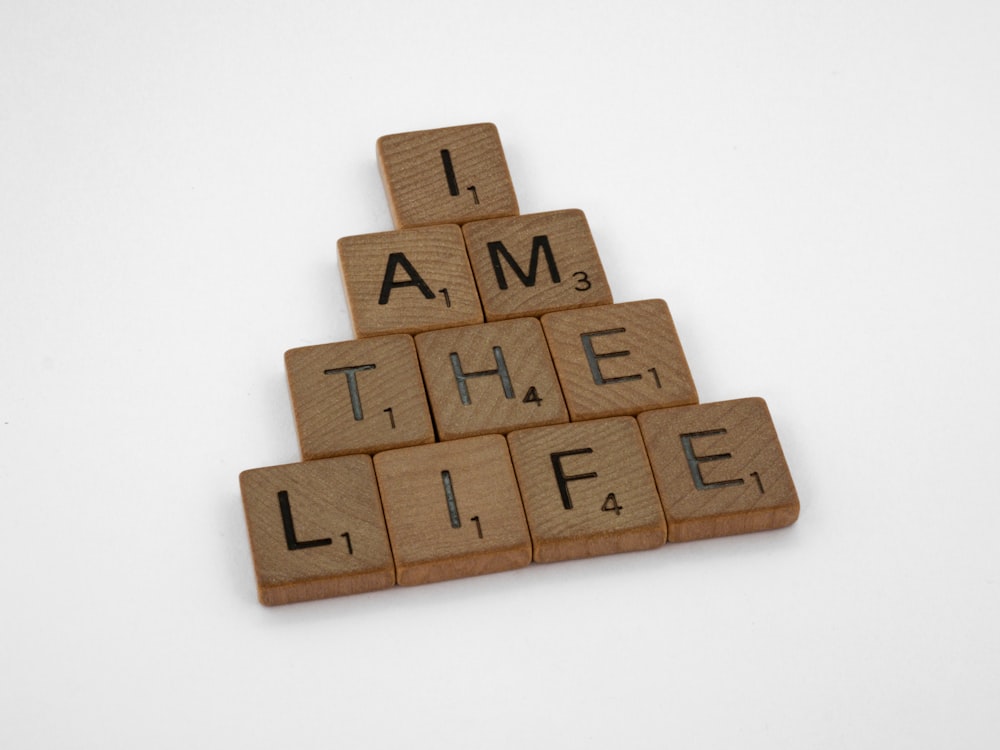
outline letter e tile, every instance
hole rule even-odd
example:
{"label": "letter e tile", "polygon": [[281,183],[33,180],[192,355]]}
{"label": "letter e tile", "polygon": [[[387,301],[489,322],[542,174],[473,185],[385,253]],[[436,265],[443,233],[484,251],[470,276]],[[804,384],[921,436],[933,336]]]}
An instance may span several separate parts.
{"label": "letter e tile", "polygon": [[519,430],[507,436],[533,543],[534,562],[549,562],[652,548],[665,544],[667,531],[659,498],[636,421],[631,416],[604,419]]}
{"label": "letter e tile", "polygon": [[697,393],[669,311],[664,300],[649,300],[550,313],[541,319],[572,421],[620,415],[635,415],[644,410],[697,403]]}
{"label": "letter e tile", "polygon": [[391,587],[395,580],[394,568],[371,459],[365,454],[249,470],[240,473],[240,482],[260,601],[267,606],[358,593]]}
{"label": "letter e tile", "polygon": [[518,489],[506,442],[501,435],[484,436],[384,452],[373,457],[400,585],[415,585],[524,567],[531,562],[531,544]]}
{"label": "letter e tile", "polygon": [[667,520],[669,541],[685,541],[779,528],[793,524],[799,513],[799,500],[766,403],[760,397],[644,412],[638,420]]}

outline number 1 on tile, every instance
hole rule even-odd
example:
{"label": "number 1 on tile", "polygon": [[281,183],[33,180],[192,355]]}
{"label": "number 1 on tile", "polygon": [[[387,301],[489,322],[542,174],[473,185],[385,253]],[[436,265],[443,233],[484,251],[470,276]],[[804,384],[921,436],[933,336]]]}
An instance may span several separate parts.
{"label": "number 1 on tile", "polygon": [[[461,193],[452,162],[449,149],[441,149],[440,154],[450,195],[457,198]],[[480,204],[476,187],[470,185],[466,189],[471,192],[476,205]]]}

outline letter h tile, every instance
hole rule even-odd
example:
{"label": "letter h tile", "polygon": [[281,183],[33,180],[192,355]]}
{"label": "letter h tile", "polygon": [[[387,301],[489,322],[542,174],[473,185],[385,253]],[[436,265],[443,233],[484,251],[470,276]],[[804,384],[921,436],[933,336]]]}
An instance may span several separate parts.
{"label": "letter h tile", "polygon": [[540,323],[532,317],[426,332],[418,335],[415,340],[432,411],[440,439],[445,440],[491,433],[504,433],[517,428],[567,422],[568,416]]}

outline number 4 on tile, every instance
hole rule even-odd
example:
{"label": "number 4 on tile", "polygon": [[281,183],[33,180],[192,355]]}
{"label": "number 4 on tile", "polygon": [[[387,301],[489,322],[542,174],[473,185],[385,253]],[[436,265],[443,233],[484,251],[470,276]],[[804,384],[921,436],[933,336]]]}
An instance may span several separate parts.
{"label": "number 4 on tile", "polygon": [[623,508],[618,502],[615,493],[609,493],[604,501],[602,505],[601,510],[605,512],[614,512],[616,516],[620,515]]}

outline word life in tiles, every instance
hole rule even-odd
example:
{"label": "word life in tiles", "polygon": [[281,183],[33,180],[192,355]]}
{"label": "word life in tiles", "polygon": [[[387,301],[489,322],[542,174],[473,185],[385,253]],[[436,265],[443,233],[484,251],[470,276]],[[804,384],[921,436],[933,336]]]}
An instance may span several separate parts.
{"label": "word life in tiles", "polygon": [[387,135],[377,141],[377,157],[396,229],[338,240],[339,263],[356,339],[292,349],[284,356],[302,459],[299,463],[246,470],[240,481],[260,602],[273,605],[497,572],[530,565],[654,548],[662,544],[785,527],[797,520],[800,504],[767,407],[760,397],[701,404],[667,304],[659,299],[615,303],[585,215],[575,208],[521,215],[497,129],[489,123]]}

